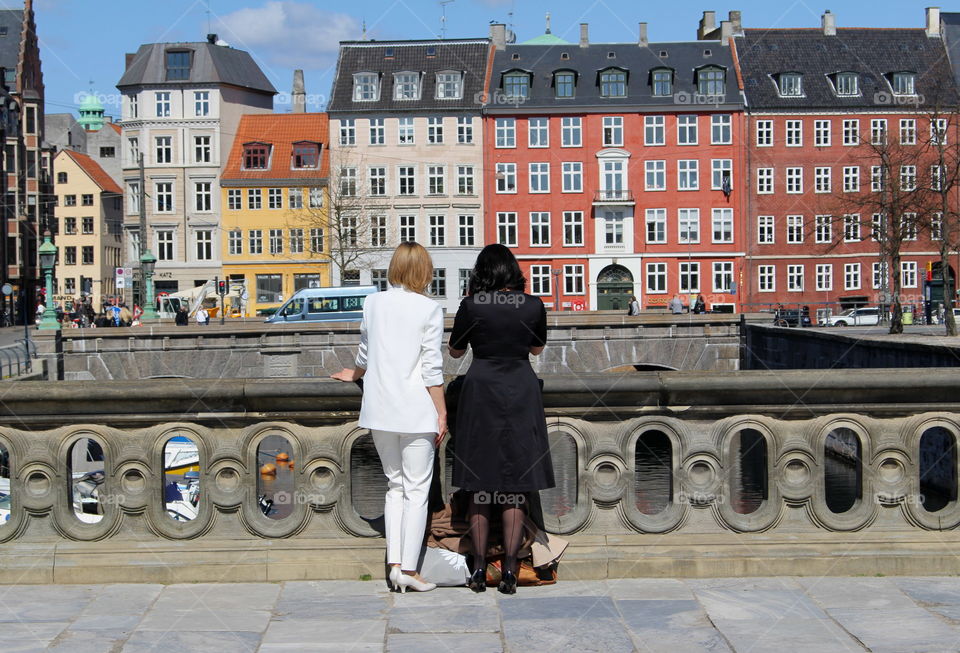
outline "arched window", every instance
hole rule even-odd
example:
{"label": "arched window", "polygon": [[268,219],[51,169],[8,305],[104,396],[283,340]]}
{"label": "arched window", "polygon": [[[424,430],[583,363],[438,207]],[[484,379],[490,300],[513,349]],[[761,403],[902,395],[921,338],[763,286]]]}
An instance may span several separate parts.
{"label": "arched window", "polygon": [[503,75],[503,86],[504,94],[510,98],[525,99],[529,97],[530,91],[530,75],[522,71],[513,71]]}
{"label": "arched window", "polygon": [[697,72],[697,86],[699,95],[712,95],[710,96],[723,95],[725,92],[725,71],[719,67],[711,66],[700,68]]}
{"label": "arched window", "polygon": [[600,95],[603,97],[626,97],[627,93],[627,71],[617,68],[609,68],[600,72],[599,79]]}

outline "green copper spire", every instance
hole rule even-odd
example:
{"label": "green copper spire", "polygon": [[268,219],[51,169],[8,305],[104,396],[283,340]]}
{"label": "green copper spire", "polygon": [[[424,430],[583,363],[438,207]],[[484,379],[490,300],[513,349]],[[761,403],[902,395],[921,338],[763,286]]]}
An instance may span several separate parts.
{"label": "green copper spire", "polygon": [[78,122],[85,130],[92,131],[98,131],[105,125],[104,115],[105,111],[103,105],[99,102],[95,93],[91,92],[85,95],[79,107],[79,117]]}

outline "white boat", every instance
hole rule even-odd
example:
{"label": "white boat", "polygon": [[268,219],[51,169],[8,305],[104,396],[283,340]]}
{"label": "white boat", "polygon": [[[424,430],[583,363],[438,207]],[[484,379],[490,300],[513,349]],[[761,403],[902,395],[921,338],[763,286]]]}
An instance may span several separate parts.
{"label": "white boat", "polygon": [[182,441],[172,440],[166,443],[164,450],[164,470],[166,474],[172,474],[181,475],[187,472],[199,472],[199,455],[197,445],[192,441],[185,439]]}

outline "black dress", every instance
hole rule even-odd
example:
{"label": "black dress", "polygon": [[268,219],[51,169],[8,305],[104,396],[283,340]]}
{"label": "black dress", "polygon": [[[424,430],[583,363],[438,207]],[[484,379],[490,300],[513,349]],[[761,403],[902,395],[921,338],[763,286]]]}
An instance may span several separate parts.
{"label": "black dress", "polygon": [[455,349],[466,349],[468,344],[473,348],[473,361],[462,384],[453,441],[454,451],[453,485],[471,491],[527,492],[555,487],[540,384],[529,362],[529,347],[544,345],[546,340],[546,315],[542,300],[513,290],[467,296],[459,306],[449,344]]}

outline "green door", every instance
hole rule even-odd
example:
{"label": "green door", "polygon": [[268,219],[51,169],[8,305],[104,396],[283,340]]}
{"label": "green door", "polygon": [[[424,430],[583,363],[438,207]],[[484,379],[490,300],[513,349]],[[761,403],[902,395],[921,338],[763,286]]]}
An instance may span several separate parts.
{"label": "green door", "polygon": [[629,270],[622,266],[615,264],[602,269],[597,279],[597,310],[611,310],[627,312],[630,300],[634,292],[633,277]]}

